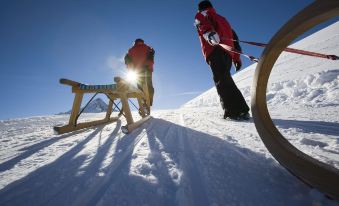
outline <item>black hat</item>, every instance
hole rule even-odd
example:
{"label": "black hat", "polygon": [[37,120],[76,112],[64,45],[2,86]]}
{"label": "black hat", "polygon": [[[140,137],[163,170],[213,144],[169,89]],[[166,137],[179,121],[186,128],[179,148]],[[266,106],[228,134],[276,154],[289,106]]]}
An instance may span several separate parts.
{"label": "black hat", "polygon": [[198,6],[198,9],[200,12],[206,10],[208,8],[213,8],[213,6],[210,1],[206,0],[202,1],[201,1]]}
{"label": "black hat", "polygon": [[134,42],[134,44],[140,43],[138,42],[144,43],[144,40],[140,38],[137,38]]}

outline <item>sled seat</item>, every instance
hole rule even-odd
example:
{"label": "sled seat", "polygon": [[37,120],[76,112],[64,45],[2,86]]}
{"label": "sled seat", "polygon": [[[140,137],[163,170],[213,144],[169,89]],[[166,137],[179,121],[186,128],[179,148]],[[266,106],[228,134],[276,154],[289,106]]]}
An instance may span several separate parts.
{"label": "sled seat", "polygon": [[84,84],[74,81],[66,79],[60,79],[60,83],[63,84],[68,85],[73,87],[73,89],[77,89],[82,90],[89,92],[109,92],[113,91],[117,89],[117,84],[112,84],[98,85],[94,85]]}
{"label": "sled seat", "polygon": [[100,85],[94,85],[80,84],[79,89],[84,90],[114,90],[118,87],[117,86],[116,84]]}

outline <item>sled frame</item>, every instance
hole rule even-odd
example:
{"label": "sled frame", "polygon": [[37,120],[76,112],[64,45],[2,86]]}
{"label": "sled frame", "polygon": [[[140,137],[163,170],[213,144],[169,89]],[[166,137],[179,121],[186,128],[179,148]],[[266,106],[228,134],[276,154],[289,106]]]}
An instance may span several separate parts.
{"label": "sled frame", "polygon": [[[54,131],[58,134],[62,134],[78,130],[96,126],[101,125],[107,124],[118,121],[121,116],[125,117],[127,124],[121,127],[123,133],[129,133],[138,127],[150,118],[150,112],[149,99],[146,80],[143,86],[143,91],[137,88],[127,82],[123,79],[119,77],[115,77],[114,80],[116,84],[108,85],[88,85],[77,82],[72,80],[66,79],[60,79],[59,83],[66,85],[71,86],[74,97],[73,104],[68,124],[63,126],[55,126]],[[86,107],[91,100],[98,94],[105,94],[109,101],[108,108],[105,115],[104,119],[87,122],[78,123],[78,119],[84,110],[84,108],[80,111],[81,106],[84,94],[90,94],[94,92],[94,95],[85,106]],[[139,106],[139,112],[141,119],[137,121],[134,121],[130,107],[128,101],[131,98],[136,98]],[[117,116],[111,117],[113,110],[113,105],[120,111]],[[119,108],[115,101],[119,99],[122,104],[122,109]]]}

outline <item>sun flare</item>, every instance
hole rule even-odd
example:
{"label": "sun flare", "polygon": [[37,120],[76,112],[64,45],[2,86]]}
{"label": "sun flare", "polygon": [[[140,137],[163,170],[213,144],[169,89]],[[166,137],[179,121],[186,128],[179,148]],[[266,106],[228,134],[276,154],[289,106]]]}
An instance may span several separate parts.
{"label": "sun flare", "polygon": [[126,75],[126,80],[130,83],[136,83],[138,79],[138,75],[137,72],[136,72],[132,70],[131,70],[127,72]]}

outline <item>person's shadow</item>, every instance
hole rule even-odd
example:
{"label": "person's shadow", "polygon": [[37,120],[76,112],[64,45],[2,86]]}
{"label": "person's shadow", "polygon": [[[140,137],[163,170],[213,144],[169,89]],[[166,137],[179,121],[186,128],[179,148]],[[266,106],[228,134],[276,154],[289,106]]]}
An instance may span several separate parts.
{"label": "person's shadow", "polygon": [[[38,169],[26,177],[12,183],[0,191],[0,205],[92,205],[217,205],[310,205],[312,200],[296,197],[295,194],[307,196],[310,190],[303,184],[285,170],[274,160],[211,135],[184,127],[180,125],[160,119],[153,118],[130,134],[124,135],[119,131],[121,123],[117,123],[116,127],[101,145],[93,146],[92,142],[100,140],[103,127],[99,127],[90,134],[86,138],[53,162]],[[83,150],[93,151],[87,153]],[[103,163],[108,164],[102,168]]]}

